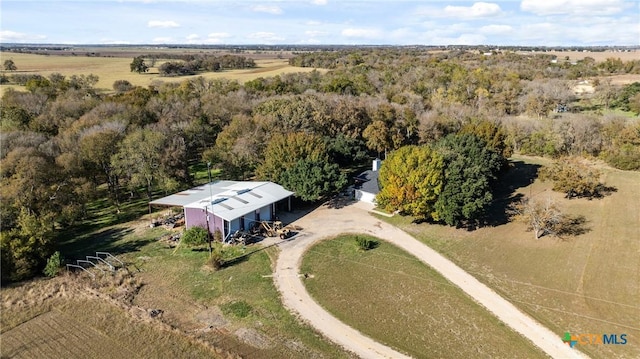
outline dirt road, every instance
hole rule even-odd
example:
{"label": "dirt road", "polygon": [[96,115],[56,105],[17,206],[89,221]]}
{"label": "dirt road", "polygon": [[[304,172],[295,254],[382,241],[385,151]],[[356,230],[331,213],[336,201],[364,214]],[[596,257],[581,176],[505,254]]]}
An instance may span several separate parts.
{"label": "dirt road", "polygon": [[317,304],[307,292],[301,278],[299,270],[303,253],[316,242],[346,232],[367,233],[385,240],[409,252],[437,271],[468,294],[502,321],[534,343],[552,358],[587,358],[584,354],[564,344],[560,339],[560,335],[549,330],[524,313],[449,260],[401,230],[378,220],[366,211],[372,208],[362,203],[356,203],[335,210],[324,205],[293,223],[303,228],[303,234],[290,241],[279,244],[281,252],[278,258],[274,274],[274,280],[286,307],[298,315],[330,339],[362,358],[407,358],[407,356],[377,342],[341,322]]}

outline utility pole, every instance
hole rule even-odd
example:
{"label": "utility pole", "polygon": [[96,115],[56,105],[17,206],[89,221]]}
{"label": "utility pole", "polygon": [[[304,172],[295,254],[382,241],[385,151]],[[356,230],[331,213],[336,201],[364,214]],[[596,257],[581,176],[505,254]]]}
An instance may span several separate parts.
{"label": "utility pole", "polygon": [[[208,243],[210,258],[212,254],[212,236],[210,228],[209,219],[209,213],[208,208],[210,203],[212,207],[212,214],[213,212],[213,203],[211,184],[211,169],[210,171],[211,161],[207,162],[208,176],[209,181],[208,184],[210,195],[209,202],[206,207],[206,215],[208,239]],[[214,219],[214,227],[215,225],[215,217]]]}

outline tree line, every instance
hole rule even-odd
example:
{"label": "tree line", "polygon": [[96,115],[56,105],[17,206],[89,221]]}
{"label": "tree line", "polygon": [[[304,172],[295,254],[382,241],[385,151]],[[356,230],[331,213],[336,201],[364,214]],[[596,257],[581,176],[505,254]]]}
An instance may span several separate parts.
{"label": "tree line", "polygon": [[[375,157],[389,154],[389,163],[402,154],[419,162],[430,157],[437,174],[432,185],[414,184],[429,198],[416,213],[410,206],[403,210],[454,225],[476,222],[491,197],[487,193],[501,163],[514,151],[552,156],[573,155],[599,156],[622,168],[634,168],[640,161],[640,125],[619,115],[600,115],[596,112],[627,102],[631,110],[640,99],[638,85],[617,87],[602,81],[591,98],[575,98],[566,80],[558,78],[546,59],[510,55],[484,58],[476,54],[459,52],[432,55],[427,53],[383,50],[370,53],[354,50],[350,60],[328,72],[292,73],[240,83],[232,80],[195,78],[176,83],[162,83],[140,88],[120,81],[116,92],[108,95],[94,88],[98,78],[94,74],[66,77],[57,73],[47,76],[32,75],[24,82],[26,91],[6,90],[0,103],[2,138],[0,146],[2,281],[17,280],[35,275],[54,251],[56,234],[86,216],[88,204],[105,197],[116,213],[125,204],[142,196],[146,199],[193,186],[193,164],[210,162],[222,170],[221,178],[273,180],[296,192],[301,199],[312,201],[328,197],[348,183],[348,178]],[[553,113],[556,103],[595,109],[589,113]],[[465,187],[463,198],[453,189]],[[466,205],[466,198],[474,198],[474,203]]]}
{"label": "tree line", "polygon": [[[140,73],[147,72],[150,67],[155,66],[157,59],[177,59],[181,61],[167,61],[158,66],[158,71],[161,76],[180,76],[193,75],[199,72],[214,72],[226,70],[237,69],[254,68],[256,65],[253,59],[242,56],[230,55],[214,56],[216,55],[191,55],[169,54],[155,54],[153,55],[143,55],[135,57],[130,65],[131,71]],[[149,58],[149,64],[145,61]]]}

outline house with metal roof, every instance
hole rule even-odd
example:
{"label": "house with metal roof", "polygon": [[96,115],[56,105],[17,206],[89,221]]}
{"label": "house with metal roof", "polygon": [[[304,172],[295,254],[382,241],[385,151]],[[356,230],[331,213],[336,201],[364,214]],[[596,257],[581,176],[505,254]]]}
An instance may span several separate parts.
{"label": "house with metal roof", "polygon": [[372,169],[363,172],[354,178],[355,182],[354,187],[354,197],[359,201],[375,204],[375,198],[380,190],[378,182],[378,176],[381,163],[380,159],[376,158],[372,164]]}
{"label": "house with metal roof", "polygon": [[210,233],[220,230],[223,238],[227,238],[238,230],[247,229],[257,221],[276,219],[277,204],[286,201],[290,211],[290,198],[294,193],[273,182],[237,181],[215,181],[210,183],[184,191],[150,202],[149,206],[159,206],[182,207],[184,211],[186,228],[197,226],[209,229]]}

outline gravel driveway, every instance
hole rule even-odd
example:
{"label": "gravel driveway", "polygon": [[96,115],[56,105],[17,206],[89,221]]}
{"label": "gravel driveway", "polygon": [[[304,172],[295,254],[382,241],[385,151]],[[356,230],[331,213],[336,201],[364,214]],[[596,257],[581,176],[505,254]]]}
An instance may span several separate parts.
{"label": "gravel driveway", "polygon": [[377,219],[367,212],[372,207],[363,203],[354,203],[338,209],[322,206],[292,223],[303,228],[303,233],[291,240],[279,244],[281,251],[278,257],[274,274],[275,285],[280,292],[285,306],[331,340],[362,358],[407,358],[407,356],[375,341],[340,321],[325,310],[311,298],[305,288],[300,275],[300,267],[303,254],[316,242],[343,233],[367,233],[389,242],[412,254],[437,271],[450,281],[459,287],[503,322],[528,339],[553,358],[585,358],[585,355],[563,343],[559,334],[554,333],[527,315],[449,260],[401,230]]}

